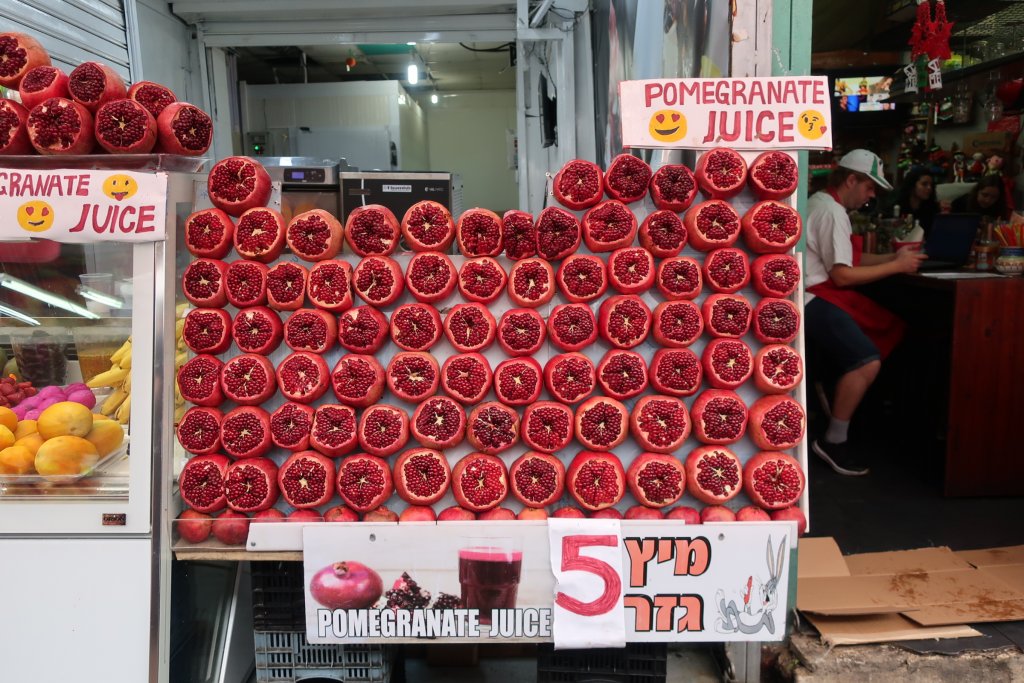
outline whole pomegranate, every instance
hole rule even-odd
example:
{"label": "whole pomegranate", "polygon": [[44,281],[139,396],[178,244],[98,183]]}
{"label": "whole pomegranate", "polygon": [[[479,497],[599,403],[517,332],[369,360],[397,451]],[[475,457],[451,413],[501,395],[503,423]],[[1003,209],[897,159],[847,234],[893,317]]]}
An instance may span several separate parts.
{"label": "whole pomegranate", "polygon": [[319,570],[310,581],[310,595],[320,604],[331,609],[365,609],[371,607],[383,595],[383,581],[378,573],[360,562],[350,561],[340,561],[327,566]]}

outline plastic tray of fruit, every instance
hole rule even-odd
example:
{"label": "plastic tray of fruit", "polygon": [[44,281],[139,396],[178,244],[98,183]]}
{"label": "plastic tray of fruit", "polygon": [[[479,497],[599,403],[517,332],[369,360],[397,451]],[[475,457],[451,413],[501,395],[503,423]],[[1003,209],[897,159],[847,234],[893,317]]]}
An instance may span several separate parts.
{"label": "plastic tray of fruit", "polygon": [[40,485],[49,486],[74,483],[100,472],[128,456],[128,427],[112,419],[93,413],[90,406],[76,401],[59,399],[43,407],[42,412],[31,411],[32,418],[24,418],[14,410],[0,408],[0,485]]}

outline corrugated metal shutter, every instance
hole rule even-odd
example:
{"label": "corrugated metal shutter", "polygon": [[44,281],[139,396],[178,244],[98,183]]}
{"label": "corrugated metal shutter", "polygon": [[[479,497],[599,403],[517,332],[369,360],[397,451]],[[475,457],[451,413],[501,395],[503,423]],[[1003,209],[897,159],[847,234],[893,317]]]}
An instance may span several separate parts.
{"label": "corrugated metal shutter", "polygon": [[55,64],[68,72],[83,61],[100,61],[110,66],[127,80],[131,80],[128,39],[124,6],[122,0],[0,0],[0,30],[28,33],[38,39],[48,51]]}

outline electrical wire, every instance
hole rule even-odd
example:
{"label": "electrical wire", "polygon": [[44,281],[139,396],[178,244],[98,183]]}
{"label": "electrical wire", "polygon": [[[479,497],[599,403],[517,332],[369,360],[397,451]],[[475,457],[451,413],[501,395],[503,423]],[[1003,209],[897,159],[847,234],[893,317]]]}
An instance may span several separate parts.
{"label": "electrical wire", "polygon": [[492,48],[475,48],[461,42],[457,43],[464,49],[474,52],[492,53],[499,52],[509,52],[514,44],[511,42],[505,43],[500,46]]}

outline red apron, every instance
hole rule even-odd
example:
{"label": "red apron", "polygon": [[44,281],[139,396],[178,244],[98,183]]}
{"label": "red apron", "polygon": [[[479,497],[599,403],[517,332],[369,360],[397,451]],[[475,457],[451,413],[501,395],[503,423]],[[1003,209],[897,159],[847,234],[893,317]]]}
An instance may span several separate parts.
{"label": "red apron", "polygon": [[[883,360],[889,356],[905,335],[906,325],[900,318],[870,298],[852,289],[839,287],[829,278],[824,282],[807,288],[808,292],[836,306],[847,313],[876,346]],[[853,267],[859,266],[862,250],[862,237],[858,235],[851,235]],[[838,202],[838,198],[830,191],[829,194]]]}

